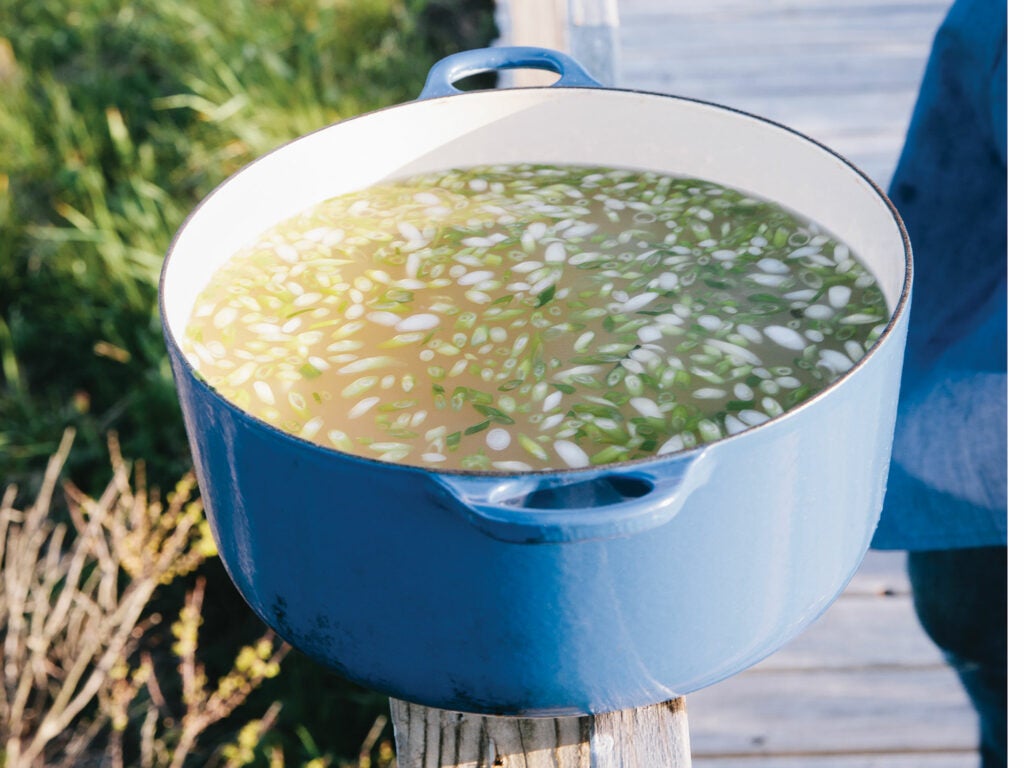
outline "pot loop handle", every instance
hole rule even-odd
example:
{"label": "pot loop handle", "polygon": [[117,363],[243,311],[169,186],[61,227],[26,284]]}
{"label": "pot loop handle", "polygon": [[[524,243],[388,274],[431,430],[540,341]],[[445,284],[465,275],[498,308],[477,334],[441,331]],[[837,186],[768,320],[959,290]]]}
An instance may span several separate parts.
{"label": "pot loop handle", "polygon": [[561,52],[546,48],[527,46],[498,46],[457,52],[436,62],[429,71],[423,89],[418,98],[425,99],[464,93],[454,86],[455,82],[472,75],[499,70],[522,68],[543,70],[559,74],[560,78],[552,87],[602,87],[577,60]]}
{"label": "pot loop handle", "polygon": [[617,469],[601,468],[551,474],[547,473],[517,476],[494,476],[435,474],[433,478],[449,497],[449,503],[475,526],[496,540],[521,544],[581,542],[633,535],[665,524],[679,513],[691,493],[706,484],[711,474],[712,462],[705,451],[680,455],[676,458]]}

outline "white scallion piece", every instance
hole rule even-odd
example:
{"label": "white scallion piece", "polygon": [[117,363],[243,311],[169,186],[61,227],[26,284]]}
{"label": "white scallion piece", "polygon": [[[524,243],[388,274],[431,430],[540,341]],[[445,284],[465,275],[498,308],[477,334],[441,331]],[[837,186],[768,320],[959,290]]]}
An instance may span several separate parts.
{"label": "white scallion piece", "polygon": [[590,458],[584,450],[574,443],[566,440],[555,440],[553,444],[554,450],[565,463],[571,468],[580,468],[589,466],[590,462]]}
{"label": "white scallion piece", "polygon": [[659,419],[664,417],[657,404],[649,398],[643,397],[634,397],[629,400],[629,404],[639,413],[643,416],[649,418],[654,418]]}
{"label": "white scallion piece", "polygon": [[837,309],[841,309],[847,306],[850,299],[852,292],[849,286],[843,285],[836,285],[828,288],[828,299],[830,304]]}
{"label": "white scallion piece", "polygon": [[511,443],[511,436],[509,432],[502,428],[499,427],[490,429],[487,433],[485,440],[487,445],[491,450],[498,451],[502,451],[508,448]]}
{"label": "white scallion piece", "polygon": [[348,418],[353,419],[358,418],[366,413],[380,402],[381,398],[377,396],[371,396],[362,399],[348,411]]}
{"label": "white scallion piece", "polygon": [[440,319],[437,315],[431,314],[422,313],[412,315],[403,319],[396,324],[395,328],[399,331],[417,331],[428,330],[437,327],[440,323]]}
{"label": "white scallion piece", "polygon": [[764,334],[771,340],[780,346],[793,350],[801,350],[805,348],[806,343],[802,336],[796,331],[785,326],[771,325],[764,328]]}

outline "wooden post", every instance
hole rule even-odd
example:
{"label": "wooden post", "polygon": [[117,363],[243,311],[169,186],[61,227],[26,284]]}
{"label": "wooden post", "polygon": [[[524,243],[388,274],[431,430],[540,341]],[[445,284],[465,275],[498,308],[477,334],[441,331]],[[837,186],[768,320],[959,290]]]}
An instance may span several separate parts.
{"label": "wooden post", "polygon": [[569,0],[568,17],[568,51],[575,58],[604,86],[615,87],[620,79],[620,54],[618,0]]}
{"label": "wooden post", "polygon": [[[528,45],[545,47],[568,52],[575,58],[603,85],[615,86],[619,80],[620,56],[618,0],[503,0],[499,0],[501,16],[507,19],[507,28],[503,30],[503,42],[513,45]],[[510,76],[515,86],[549,85],[555,78],[548,73],[526,70],[517,70]]]}
{"label": "wooden post", "polygon": [[436,709],[391,698],[391,710],[396,742],[397,768],[691,768],[688,723],[684,697],[663,703],[600,715],[572,717],[531,718],[483,716]]}

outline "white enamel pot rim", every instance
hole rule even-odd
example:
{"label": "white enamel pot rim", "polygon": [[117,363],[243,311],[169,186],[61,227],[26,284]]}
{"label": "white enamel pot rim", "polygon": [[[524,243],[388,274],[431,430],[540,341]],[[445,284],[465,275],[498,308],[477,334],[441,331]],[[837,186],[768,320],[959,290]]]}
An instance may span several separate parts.
{"label": "white enamel pot rim", "polygon": [[[863,358],[828,387],[780,416],[718,441],[673,453],[593,467],[546,469],[510,473],[388,464],[398,470],[428,473],[484,515],[533,490],[565,486],[599,476],[622,476],[650,483],[636,516],[652,517],[652,510],[673,508],[686,487],[677,481],[710,451],[728,456],[732,447],[761,432],[783,428],[788,421],[819,407],[840,387],[855,387],[861,370],[870,367],[908,311],[912,271],[910,244],[898,212],[879,187],[851,163],[817,141],[779,124],[736,109],[694,99],[627,89],[606,88],[594,83],[569,57],[547,50],[516,48],[463,52],[435,64],[420,100],[379,109],[317,130],[267,153],[223,182],[190,214],[174,238],[160,278],[160,307],[168,345],[178,351],[186,316],[197,291],[197,272],[206,272],[272,224],[325,198],[364,187],[380,180],[451,167],[512,160],[622,166],[708,178],[782,203],[818,222],[851,244],[855,252],[885,250],[885,259],[869,266],[876,273],[891,311],[886,330]],[[451,83],[477,71],[525,66],[552,69],[563,76],[556,86],[459,93]],[[352,462],[385,463],[315,445],[257,420],[207,388],[217,404],[287,440]],[[834,223],[846,217],[843,203],[832,202],[830,184],[844,187],[855,215],[873,222],[852,238]],[[812,181],[792,184],[794,191],[781,198],[770,193],[775,178],[807,171],[799,164],[807,163]],[[735,169],[719,174],[716,164],[736,163],[728,154],[742,155],[758,182],[738,183]],[[198,250],[196,239],[209,242],[214,259],[192,258],[188,269],[175,266],[178,253]],[[310,160],[320,152],[328,159],[343,153],[336,180]],[[588,509],[593,515],[622,516],[613,504],[607,511]],[[772,154],[793,152],[792,169]],[[695,150],[682,151],[702,131]],[[554,524],[557,511],[545,509],[546,519]],[[701,483],[700,473],[694,473],[693,484]],[[222,215],[232,226],[217,223]],[[620,148],[632,136],[632,147]],[[611,159],[607,148],[618,147]]]}

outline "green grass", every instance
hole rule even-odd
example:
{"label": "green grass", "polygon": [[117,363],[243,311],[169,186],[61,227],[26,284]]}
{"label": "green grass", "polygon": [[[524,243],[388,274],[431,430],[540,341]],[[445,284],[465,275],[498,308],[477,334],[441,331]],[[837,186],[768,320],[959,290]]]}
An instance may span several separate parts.
{"label": "green grass", "polygon": [[117,429],[127,455],[148,459],[153,480],[171,483],[189,463],[155,309],[155,282],[168,241],[187,213],[205,193],[241,165],[285,141],[339,119],[415,97],[431,62],[459,48],[485,45],[495,32],[487,2],[474,9],[467,0],[220,0],[119,2],[114,0],[15,0],[0,5],[0,214],[0,477],[30,485],[68,422],[77,426],[79,436],[69,470],[82,483],[104,468],[105,432]]}
{"label": "green grass", "polygon": [[[74,425],[78,436],[66,471],[85,491],[99,492],[109,479],[106,434],[116,430],[125,456],[145,460],[150,481],[166,489],[189,467],[190,459],[155,306],[157,277],[168,242],[191,208],[227,175],[276,145],[331,122],[416,97],[431,62],[457,50],[486,45],[495,35],[492,0],[3,0],[0,8],[0,487],[14,482],[31,495],[66,426]],[[287,671],[256,698],[283,700],[278,736],[295,761],[327,753],[353,756],[384,699],[328,677],[293,653]],[[207,626],[211,661],[234,652],[236,638],[260,629],[240,605],[224,575],[210,565]]]}

